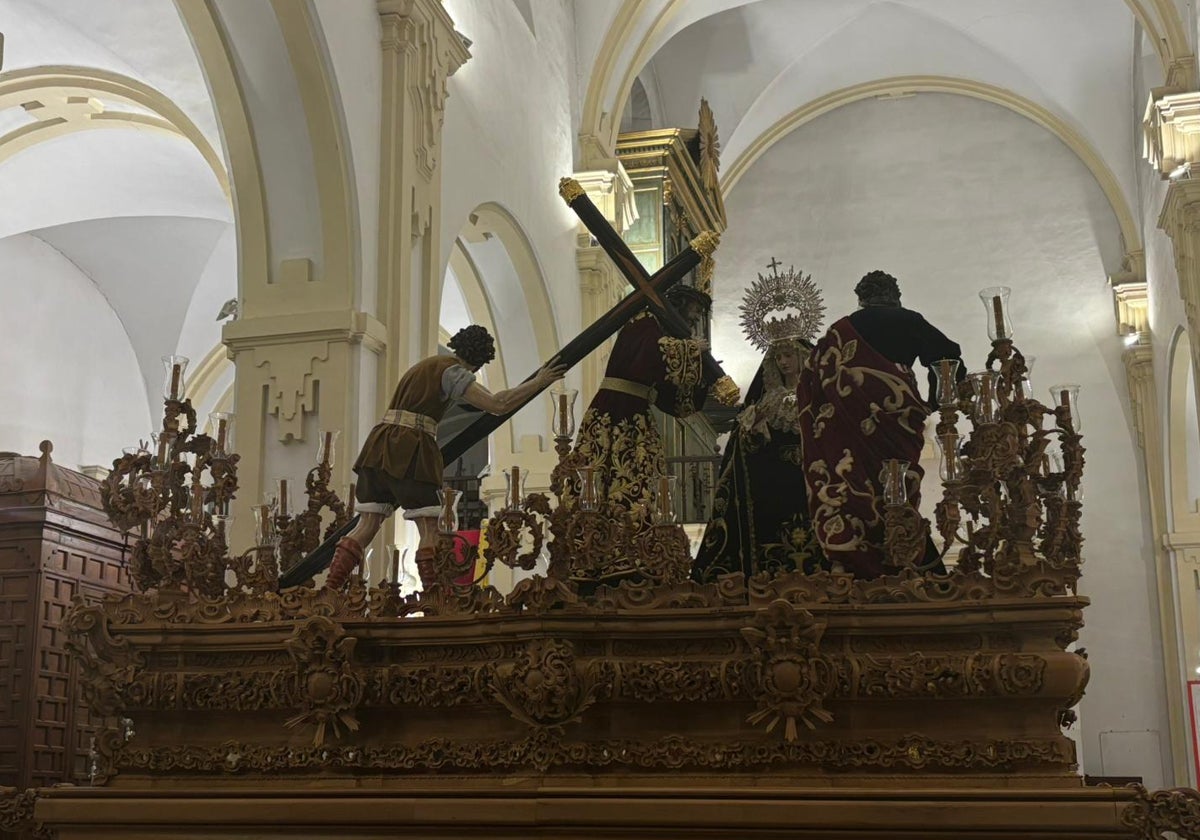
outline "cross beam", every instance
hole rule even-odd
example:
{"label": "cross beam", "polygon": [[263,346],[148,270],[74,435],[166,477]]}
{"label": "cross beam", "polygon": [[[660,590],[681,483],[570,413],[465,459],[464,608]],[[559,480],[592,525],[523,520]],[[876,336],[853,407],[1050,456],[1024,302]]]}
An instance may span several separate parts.
{"label": "cross beam", "polygon": [[[597,348],[643,309],[649,307],[660,317],[668,331],[681,337],[691,335],[690,327],[663,299],[664,293],[716,249],[717,234],[704,232],[653,275],[649,275],[592,202],[577,181],[564,178],[559,191],[635,289],[562,348],[547,362],[572,367]],[[483,414],[441,448],[444,463],[450,464],[475,444],[496,429],[537,396],[533,394],[518,407],[503,415]],[[734,385],[734,402],[738,396]],[[536,374],[530,374],[524,381],[531,379]]]}
{"label": "cross beam", "polygon": [[[655,315],[667,333],[677,338],[692,338],[692,326],[659,296],[649,274],[624,241],[595,206],[577,180],[565,178],[560,181],[560,194],[635,290],[634,294],[642,292],[645,304]],[[712,393],[724,405],[736,404],[740,390],[707,350],[702,356],[706,377],[713,382]],[[710,231],[703,231],[691,242],[689,249],[700,253],[703,258],[710,258],[719,241],[719,235]]]}

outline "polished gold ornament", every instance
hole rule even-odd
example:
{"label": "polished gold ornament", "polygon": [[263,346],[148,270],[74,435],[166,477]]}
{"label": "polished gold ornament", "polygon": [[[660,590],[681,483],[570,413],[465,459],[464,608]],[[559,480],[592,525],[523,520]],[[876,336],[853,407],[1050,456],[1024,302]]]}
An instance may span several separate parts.
{"label": "polished gold ornament", "polygon": [[738,386],[730,376],[726,375],[718,379],[712,386],[711,391],[715,399],[723,405],[730,406],[736,405],[740,397],[740,390]]}
{"label": "polished gold ornament", "polygon": [[803,339],[811,342],[820,328],[825,314],[822,294],[809,276],[790,267],[784,274],[779,272],[780,263],[773,258],[768,264],[772,274],[764,276],[761,272],[747,290],[740,307],[742,328],[748,339],[764,353],[774,341]]}
{"label": "polished gold ornament", "polygon": [[586,195],[586,191],[582,186],[578,180],[570,177],[562,177],[559,183],[559,194],[568,205],[582,196]]}
{"label": "polished gold ornament", "polygon": [[714,231],[706,230],[701,232],[689,242],[691,248],[703,257],[710,258],[712,257],[720,243],[720,235]]}

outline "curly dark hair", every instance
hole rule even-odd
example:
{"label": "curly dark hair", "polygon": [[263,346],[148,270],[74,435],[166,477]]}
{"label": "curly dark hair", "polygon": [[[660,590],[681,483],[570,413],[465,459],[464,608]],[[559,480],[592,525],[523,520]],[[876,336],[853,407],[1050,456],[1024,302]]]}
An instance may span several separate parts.
{"label": "curly dark hair", "polygon": [[495,358],[495,346],[493,338],[484,327],[477,325],[470,325],[458,331],[448,342],[448,346],[459,359],[473,367],[481,367]]}
{"label": "curly dark hair", "polygon": [[705,313],[710,312],[712,301],[708,295],[694,287],[682,284],[676,284],[669,289],[665,295],[667,302],[677,308],[689,302],[699,305]]}
{"label": "curly dark hair", "polygon": [[896,278],[889,274],[880,270],[874,270],[865,275],[858,283],[855,288],[855,292],[858,297],[860,305],[867,306],[878,306],[882,305],[899,306],[901,295]]}

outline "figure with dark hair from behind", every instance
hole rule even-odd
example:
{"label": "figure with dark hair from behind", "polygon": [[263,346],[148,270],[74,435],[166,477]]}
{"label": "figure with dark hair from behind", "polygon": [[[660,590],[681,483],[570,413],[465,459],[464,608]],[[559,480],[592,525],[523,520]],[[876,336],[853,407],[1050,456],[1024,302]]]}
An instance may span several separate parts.
{"label": "figure with dark hair from behind", "polygon": [[328,587],[340,590],[355,567],[362,563],[365,549],[383,524],[397,509],[404,509],[404,518],[415,522],[419,535],[416,563],[423,588],[434,583],[433,559],[436,520],[439,513],[437,492],[442,486],[443,461],[437,442],[437,426],[451,402],[460,401],[492,414],[505,414],[565,374],[564,366],[547,366],[522,385],[494,394],[475,381],[475,373],[495,356],[494,339],[483,326],[472,325],[459,330],[447,343],[453,355],[436,355],[416,363],[401,378],[382,421],[371,430],[353,467],[357,474],[356,509],[360,517],[358,525],[338,542],[326,582]]}
{"label": "figure with dark hair from behind", "polygon": [[[889,458],[909,462],[912,479],[920,480],[925,419],[936,404],[936,362],[945,359],[958,360],[960,379],[964,374],[959,346],[917,312],[901,307],[899,284],[891,274],[876,270],[865,275],[855,287],[860,309],[836,321],[817,344],[800,377],[797,396],[809,507],[816,535],[829,562],[861,578],[872,578],[891,570],[885,568],[884,539],[883,465]],[[929,394],[923,399],[912,368],[917,359],[929,369]],[[939,555],[931,540],[927,544],[925,563],[928,570],[941,571]],[[910,501],[917,506],[920,492],[910,494]]]}

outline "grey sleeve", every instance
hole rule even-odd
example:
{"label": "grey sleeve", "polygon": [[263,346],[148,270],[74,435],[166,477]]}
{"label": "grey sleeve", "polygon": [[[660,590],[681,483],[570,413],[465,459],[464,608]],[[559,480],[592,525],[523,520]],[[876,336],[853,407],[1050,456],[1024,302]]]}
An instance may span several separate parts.
{"label": "grey sleeve", "polygon": [[440,387],[442,396],[445,400],[459,400],[468,388],[475,380],[474,374],[461,365],[452,365],[443,374]]}

